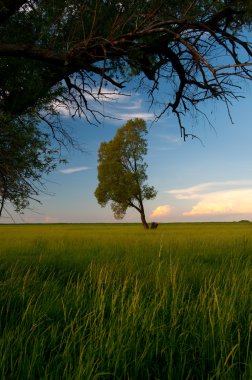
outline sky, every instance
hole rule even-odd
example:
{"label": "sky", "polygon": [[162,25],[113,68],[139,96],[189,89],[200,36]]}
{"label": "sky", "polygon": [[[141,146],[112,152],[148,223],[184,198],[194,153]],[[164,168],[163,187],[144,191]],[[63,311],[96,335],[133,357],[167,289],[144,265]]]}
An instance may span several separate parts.
{"label": "sky", "polygon": [[[47,192],[39,197],[42,204],[31,204],[31,210],[26,210],[23,215],[11,214],[16,223],[116,223],[109,205],[103,209],[97,202],[94,193],[97,186],[97,153],[101,142],[111,140],[119,127],[129,119],[139,117],[146,120],[148,127],[148,153],[145,159],[148,165],[148,184],[154,186],[158,192],[155,199],[144,202],[147,220],[166,223],[173,222],[238,221],[242,219],[252,220],[252,87],[247,86],[242,89],[243,99],[233,103],[231,109],[232,123],[224,103],[212,102],[203,107],[211,122],[211,126],[203,116],[196,119],[188,116],[184,118],[184,124],[188,131],[197,135],[200,139],[189,139],[185,142],[181,139],[178,123],[174,116],[166,114],[154,123],[154,109],[149,109],[150,103],[145,93],[128,88],[125,92],[126,96],[111,95],[109,99],[101,97],[99,106],[94,104],[102,112],[114,118],[100,118],[100,126],[89,125],[84,119],[72,119],[65,111],[61,110],[63,124],[74,136],[83,149],[82,152],[71,149],[63,154],[69,163],[60,166],[46,178]],[[139,214],[133,209],[129,209],[122,222],[140,222]],[[13,223],[6,215],[1,222]]]}

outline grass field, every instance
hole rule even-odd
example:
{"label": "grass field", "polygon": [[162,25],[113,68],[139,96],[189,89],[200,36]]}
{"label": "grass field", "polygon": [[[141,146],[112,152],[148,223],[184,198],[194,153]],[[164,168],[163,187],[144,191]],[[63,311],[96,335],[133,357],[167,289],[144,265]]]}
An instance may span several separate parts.
{"label": "grass field", "polygon": [[214,223],[210,224],[174,224],[160,225],[157,230],[144,231],[140,225],[20,225],[0,225],[0,380],[8,380],[109,379],[131,379],[208,380],[213,379],[252,380],[252,223]]}

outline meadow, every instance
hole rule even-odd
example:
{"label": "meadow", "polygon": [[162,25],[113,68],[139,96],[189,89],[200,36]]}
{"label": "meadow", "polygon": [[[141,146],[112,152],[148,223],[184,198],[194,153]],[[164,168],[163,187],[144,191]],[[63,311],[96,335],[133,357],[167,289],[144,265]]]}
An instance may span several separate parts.
{"label": "meadow", "polygon": [[158,380],[214,380],[248,380],[252,379],[252,223],[197,223],[191,224],[162,224],[155,230],[145,231],[139,224],[0,225],[0,380],[61,380],[131,379]]}

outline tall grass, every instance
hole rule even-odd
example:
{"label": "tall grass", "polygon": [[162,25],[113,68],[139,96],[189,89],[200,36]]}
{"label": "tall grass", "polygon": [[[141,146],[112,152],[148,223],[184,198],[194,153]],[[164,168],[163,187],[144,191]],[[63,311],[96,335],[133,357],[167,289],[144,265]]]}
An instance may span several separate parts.
{"label": "tall grass", "polygon": [[145,231],[138,225],[73,225],[51,226],[0,226],[0,378],[4,380],[42,379],[46,380],[69,379],[165,379],[176,380],[193,379],[248,380],[252,378],[252,226],[248,224],[199,224],[161,225],[156,231]]}

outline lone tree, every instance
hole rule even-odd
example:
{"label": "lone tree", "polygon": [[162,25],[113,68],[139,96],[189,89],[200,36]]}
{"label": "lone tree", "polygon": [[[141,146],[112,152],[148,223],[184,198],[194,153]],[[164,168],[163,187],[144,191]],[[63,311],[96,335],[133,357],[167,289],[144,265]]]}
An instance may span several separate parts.
{"label": "lone tree", "polygon": [[154,187],[146,185],[147,176],[146,173],[147,164],[143,162],[143,157],[147,152],[147,143],[145,137],[147,130],[145,121],[141,119],[134,119],[129,121],[118,130],[115,136],[111,141],[101,143],[99,151],[98,179],[99,183],[95,193],[98,202],[103,208],[110,201],[113,212],[116,219],[122,219],[129,207],[132,207],[140,213],[143,226],[148,230],[149,227],[146,221],[143,201],[155,198],[157,193]]}

